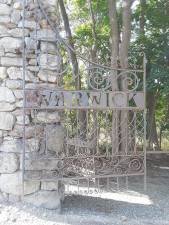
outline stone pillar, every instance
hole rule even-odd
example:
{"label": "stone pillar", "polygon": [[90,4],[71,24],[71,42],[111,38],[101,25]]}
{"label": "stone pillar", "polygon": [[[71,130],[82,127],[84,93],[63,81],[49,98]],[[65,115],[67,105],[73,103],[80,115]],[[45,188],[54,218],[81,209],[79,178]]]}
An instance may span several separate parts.
{"label": "stone pillar", "polygon": [[[22,193],[22,187],[21,158],[23,147],[23,94],[22,51],[23,45],[22,14],[23,16],[22,0],[0,0],[0,199],[3,198],[10,200],[19,200]],[[48,139],[48,152],[62,152],[64,135],[62,126],[60,124],[60,117],[58,113],[54,111],[45,112],[41,110],[35,113],[33,110],[27,110],[25,119],[26,127],[26,154],[27,158],[25,167],[31,175],[35,173],[48,169],[49,171],[57,169],[57,164],[56,160],[50,161],[37,160],[33,161],[29,155],[43,153],[44,149],[44,130],[47,128],[52,132]],[[43,36],[47,34],[50,41],[54,34],[50,27],[46,30],[47,23],[43,17],[38,26],[38,30],[39,40],[37,44],[39,53],[38,58],[39,66],[37,66],[34,44],[27,60],[26,86],[40,85],[44,85],[48,79],[49,82],[48,86],[55,87],[57,84],[57,79],[55,73],[57,69],[50,69],[46,57],[46,50],[48,54],[52,68],[55,63],[55,46],[52,42],[48,45]],[[56,209],[60,207],[60,202],[63,197],[63,185],[57,182],[45,182],[37,179],[31,180],[25,182],[25,196],[24,200],[37,206],[52,209]],[[26,14],[25,29],[25,43],[31,50],[32,38],[36,24],[33,15],[35,11],[34,0],[27,0],[28,8],[28,13]],[[55,9],[55,1],[43,0],[46,10],[48,6],[51,16]],[[40,135],[35,138],[34,134],[35,126],[36,119],[36,131],[43,136]]]}

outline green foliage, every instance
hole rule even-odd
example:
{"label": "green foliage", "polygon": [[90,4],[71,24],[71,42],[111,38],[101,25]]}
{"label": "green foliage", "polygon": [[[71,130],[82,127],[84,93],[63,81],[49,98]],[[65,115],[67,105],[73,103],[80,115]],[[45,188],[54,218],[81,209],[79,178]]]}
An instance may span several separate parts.
{"label": "green foliage", "polygon": [[[135,62],[140,65],[142,64],[142,57],[139,56],[139,52],[144,51],[148,60],[147,69],[147,90],[153,92],[156,97],[156,116],[157,124],[159,129],[162,127],[169,130],[169,122],[166,118],[166,114],[169,98],[169,0],[148,0],[145,6],[142,9],[140,4],[132,11],[132,32],[133,36],[131,40],[129,52],[130,52],[129,60],[131,64]],[[110,60],[110,29],[108,9],[108,0],[91,0],[93,12],[95,18],[96,40],[93,34],[92,25],[93,27],[90,11],[89,1],[85,0],[71,0],[71,6],[72,10],[69,16],[72,23],[73,36],[77,50],[80,54],[84,54],[86,58],[90,59],[93,46],[97,46],[97,57],[101,63],[108,64]],[[118,12],[117,10],[119,24],[119,28],[121,28],[122,20],[122,9],[120,1],[118,1]],[[144,28],[145,32],[141,32],[140,25],[140,18],[143,12],[145,21]]]}

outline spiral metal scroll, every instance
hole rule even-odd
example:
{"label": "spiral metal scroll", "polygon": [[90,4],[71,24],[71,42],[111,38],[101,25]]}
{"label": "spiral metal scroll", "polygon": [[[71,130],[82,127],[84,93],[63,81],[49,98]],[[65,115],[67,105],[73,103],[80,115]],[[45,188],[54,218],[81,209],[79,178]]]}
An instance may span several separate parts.
{"label": "spiral metal scroll", "polygon": [[103,68],[95,67],[91,67],[93,68],[88,68],[88,81],[89,87],[93,89],[94,90],[108,90],[111,86],[111,81],[110,72],[107,70]]}

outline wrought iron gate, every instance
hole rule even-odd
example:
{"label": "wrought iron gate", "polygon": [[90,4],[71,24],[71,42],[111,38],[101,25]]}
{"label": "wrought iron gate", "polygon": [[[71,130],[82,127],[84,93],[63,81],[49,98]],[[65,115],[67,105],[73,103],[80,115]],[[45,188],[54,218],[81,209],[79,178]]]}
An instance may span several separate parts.
{"label": "wrought iron gate", "polygon": [[[30,180],[53,181],[60,180],[66,183],[66,191],[81,194],[102,191],[106,189],[110,190],[114,189],[114,183],[118,188],[120,177],[124,178],[126,186],[129,177],[138,176],[142,176],[146,179],[146,135],[145,84],[146,80],[145,63],[145,57],[142,69],[116,69],[91,62],[77,54],[79,67],[77,73],[75,66],[72,62],[70,52],[75,52],[60,35],[58,29],[55,27],[45,11],[41,2],[37,0],[37,4],[35,10],[35,26],[29,39],[24,32],[23,70],[24,88],[24,143],[22,168],[23,176],[23,181]],[[27,147],[29,140],[27,136],[30,131],[30,126],[27,125],[26,116],[31,112],[32,124],[35,140],[33,152],[27,152]],[[31,165],[47,160],[44,169],[32,171]],[[27,78],[31,69],[36,76],[32,84]],[[29,6],[24,6],[23,31],[25,27],[25,20]],[[51,139],[51,137],[56,130],[61,142]],[[54,162],[55,169],[47,169],[49,164]],[[40,29],[42,20],[46,25],[45,29]],[[49,151],[49,146],[53,140],[53,151]],[[29,65],[30,60],[34,60],[34,68]],[[63,131],[62,127],[64,127],[64,141],[62,146]],[[48,122],[53,119],[52,114],[56,121],[53,123]],[[39,119],[40,116],[46,119]]]}

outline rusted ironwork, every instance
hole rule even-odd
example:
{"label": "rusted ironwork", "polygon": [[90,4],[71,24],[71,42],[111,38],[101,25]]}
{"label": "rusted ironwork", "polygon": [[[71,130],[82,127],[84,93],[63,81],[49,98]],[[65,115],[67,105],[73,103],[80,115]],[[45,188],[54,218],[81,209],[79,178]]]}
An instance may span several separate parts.
{"label": "rusted ironwork", "polygon": [[[143,68],[139,69],[116,69],[91,62],[78,54],[79,66],[78,76],[74,74],[69,52],[74,50],[67,43],[65,39],[60,36],[59,31],[53,24],[44,8],[42,1],[36,0],[35,19],[36,25],[32,32],[32,36],[28,38],[23,32],[24,47],[23,54],[24,106],[23,105],[24,121],[24,142],[22,167],[23,177],[23,181],[28,180],[54,181],[59,180],[66,181],[66,192],[72,192],[72,186],[75,187],[74,193],[90,193],[102,191],[103,189],[114,190],[112,185],[116,184],[116,188],[119,187],[119,179],[124,177],[126,186],[128,186],[128,178],[134,176],[141,176],[145,177],[146,173],[146,108],[145,104],[146,88],[146,73],[145,68],[146,64],[145,57]],[[59,119],[59,124],[63,125],[65,133],[63,150],[55,152],[49,151],[48,147],[53,127],[57,126],[57,122],[54,124],[47,122],[48,113],[58,113]],[[27,139],[25,134],[29,128],[26,124],[25,115],[30,109],[33,116],[31,124],[34,128],[35,143],[33,152],[26,152]],[[34,81],[34,83],[29,83],[26,78],[29,68],[30,54],[35,54],[35,64],[34,69],[37,77],[40,72],[43,77],[42,81]],[[35,165],[40,160],[46,160],[46,168],[43,170],[32,171],[27,164]],[[40,22],[43,18],[46,22],[46,33],[40,29]],[[47,170],[51,160],[55,160],[56,165],[54,170]],[[46,113],[46,120],[40,122],[38,118],[38,113]],[[24,9],[25,18],[29,6],[25,2]],[[113,90],[113,83],[118,84],[118,91]],[[78,91],[75,84],[81,82],[81,87]],[[123,120],[120,119],[122,112],[125,112]],[[124,91],[123,83],[127,84]],[[23,30],[24,32],[24,17],[23,19]],[[43,43],[43,50],[40,43]],[[36,141],[41,144],[39,146]]]}

